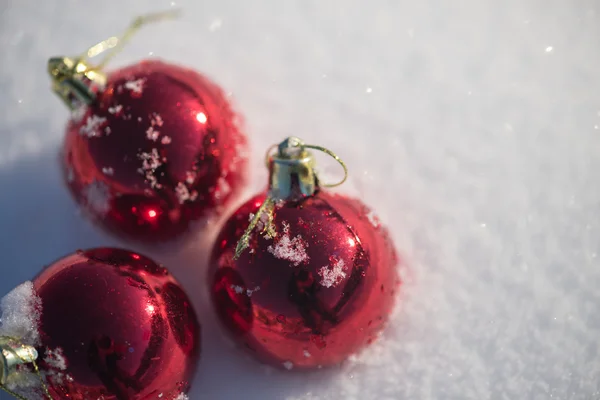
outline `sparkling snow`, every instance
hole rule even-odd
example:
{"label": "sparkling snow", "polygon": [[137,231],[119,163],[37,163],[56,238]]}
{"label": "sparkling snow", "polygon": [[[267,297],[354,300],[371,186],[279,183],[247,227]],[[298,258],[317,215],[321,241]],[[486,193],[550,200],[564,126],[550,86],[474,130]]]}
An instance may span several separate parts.
{"label": "sparkling snow", "polygon": [[[82,125],[79,130],[80,134],[89,138],[102,136],[102,129],[107,120],[106,118],[95,115],[90,115],[86,120],[85,124]],[[108,134],[111,132],[104,132]]]}
{"label": "sparkling snow", "polygon": [[41,300],[37,295],[31,281],[26,281],[13,289],[2,297],[0,301],[0,336],[7,336],[16,338],[26,344],[35,345],[39,344],[39,324],[42,308]]}
{"label": "sparkling snow", "polygon": [[144,175],[150,187],[155,188],[159,188],[162,186],[158,183],[158,179],[155,174],[156,169],[162,165],[164,160],[160,156],[157,149],[153,148],[150,152],[141,152],[138,156],[141,161],[142,159],[142,167],[137,171]]}
{"label": "sparkling snow", "polygon": [[47,348],[45,352],[46,356],[44,360],[46,364],[55,369],[62,370],[62,371],[66,370],[67,366],[67,362],[61,348],[57,348],[53,350],[54,349]]}
{"label": "sparkling snow", "polygon": [[140,95],[143,93],[143,89],[145,84],[145,78],[141,78],[136,80],[126,82],[124,85],[125,88],[131,91],[132,94],[136,95]]}
{"label": "sparkling snow", "polygon": [[308,243],[303,239],[301,235],[291,238],[289,232],[289,224],[285,222],[282,222],[283,228],[283,233],[278,234],[273,245],[269,245],[267,249],[269,253],[273,254],[276,258],[286,260],[290,262],[295,266],[298,266],[302,263],[308,262],[309,258],[306,252],[306,247],[308,247]]}
{"label": "sparkling snow", "polygon": [[92,210],[101,215],[107,213],[110,209],[112,197],[110,191],[109,187],[104,182],[95,180],[90,184],[84,188],[83,192],[85,196],[85,200],[88,207]]}
{"label": "sparkling snow", "polygon": [[[402,298],[387,330],[370,348],[342,366],[308,373],[262,367],[236,348],[229,347],[204,289],[208,256],[222,219],[210,223],[182,250],[168,252],[153,248],[147,253],[169,266],[182,282],[202,320],[202,358],[189,397],[193,400],[497,400],[600,400],[600,365],[597,354],[600,343],[600,51],[600,7],[597,1],[469,0],[461,2],[426,0],[371,1],[323,0],[286,1],[176,0],[174,5],[184,11],[180,21],[166,21],[143,28],[107,67],[111,71],[149,56],[201,71],[221,86],[239,113],[249,139],[250,179],[239,202],[265,189],[267,175],[263,155],[268,148],[290,134],[332,150],[348,164],[349,180],[335,191],[357,196],[375,211],[392,236],[405,265]],[[56,159],[70,112],[51,91],[44,64],[52,54],[81,54],[86,46],[123,31],[134,16],[171,7],[168,0],[106,0],[91,12],[89,2],[22,0],[0,2],[0,54],[4,54],[0,76],[0,183],[4,191],[0,199],[0,297],[22,282],[32,279],[43,266],[76,249],[100,246],[132,247],[96,228],[76,213]],[[339,174],[339,167],[328,156],[318,156],[319,167]],[[120,118],[136,121],[125,103]],[[251,300],[259,300],[266,290],[263,282]],[[165,148],[186,145],[175,140]],[[318,350],[309,348],[314,360]]]}
{"label": "sparkling snow", "polygon": [[321,278],[320,284],[327,288],[334,287],[338,285],[346,276],[345,268],[346,269],[344,261],[340,259],[332,266],[325,266],[319,269],[318,273]]}

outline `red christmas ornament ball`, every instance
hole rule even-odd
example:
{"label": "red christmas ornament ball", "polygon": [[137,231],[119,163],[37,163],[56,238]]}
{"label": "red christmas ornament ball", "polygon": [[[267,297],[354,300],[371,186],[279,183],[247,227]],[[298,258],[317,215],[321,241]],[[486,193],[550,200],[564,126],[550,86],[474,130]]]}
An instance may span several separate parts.
{"label": "red christmas ornament ball", "polygon": [[34,290],[41,301],[41,313],[39,321],[39,368],[44,374],[51,395],[56,399],[114,399],[125,400],[158,398],[172,400],[188,390],[200,356],[200,327],[190,301],[182,288],[167,270],[145,256],[124,250],[111,248],[100,248],[75,253],[57,261],[43,270],[33,281]]}
{"label": "red christmas ornament ball", "polygon": [[[212,300],[220,319],[237,340],[263,362],[289,369],[336,365],[373,341],[384,325],[393,307],[400,280],[397,271],[397,256],[387,231],[361,201],[345,196],[319,191],[299,201],[286,201],[278,203],[273,212],[273,225],[276,229],[276,237],[270,238],[255,231],[250,237],[249,247],[234,261],[235,248],[248,223],[265,199],[265,195],[258,195],[238,209],[226,223],[215,245],[211,258],[212,272]],[[259,232],[267,219],[262,217],[257,227]]]}
{"label": "red christmas ornament ball", "polygon": [[192,70],[160,61],[145,61],[110,73],[105,86],[96,90],[96,99],[91,105],[82,107],[74,112],[68,125],[64,142],[63,163],[66,181],[76,201],[84,206],[88,213],[104,227],[117,234],[138,241],[155,243],[170,240],[188,231],[192,222],[221,211],[237,194],[245,181],[246,150],[247,141],[236,125],[236,117],[222,90],[207,78]]}

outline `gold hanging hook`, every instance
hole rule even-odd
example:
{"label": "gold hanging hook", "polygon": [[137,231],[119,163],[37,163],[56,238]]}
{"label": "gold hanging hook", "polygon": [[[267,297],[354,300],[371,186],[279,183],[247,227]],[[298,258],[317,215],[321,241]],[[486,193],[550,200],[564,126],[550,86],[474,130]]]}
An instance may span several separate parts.
{"label": "gold hanging hook", "polygon": [[[106,76],[102,70],[108,62],[122,50],[124,46],[139,29],[147,24],[176,17],[180,14],[180,10],[171,10],[162,12],[136,17],[121,37],[114,36],[100,42],[89,48],[84,54],[74,58],[61,56],[50,58],[47,65],[48,72],[52,81],[53,90],[71,111],[77,108],[82,104],[91,104],[96,97],[89,84],[92,83],[101,87],[106,84]],[[89,64],[88,59],[95,57],[110,50],[111,50],[99,64],[95,65]]]}
{"label": "gold hanging hook", "polygon": [[250,235],[255,228],[258,222],[265,213],[268,217],[268,220],[264,225],[262,230],[267,236],[272,238],[276,236],[276,232],[273,225],[273,214],[275,202],[272,197],[267,197],[254,216],[246,230],[236,245],[235,253],[233,259],[237,260],[249,245]]}
{"label": "gold hanging hook", "polygon": [[347,180],[348,176],[348,170],[346,165],[340,157],[330,150],[321,146],[313,145],[307,144],[309,145],[304,145],[305,148],[317,150],[325,153],[335,159],[342,167],[344,171],[344,176],[341,181],[331,184],[321,184],[321,186],[328,187],[336,187],[341,185]]}
{"label": "gold hanging hook", "polygon": [[103,61],[94,67],[97,69],[101,69],[122,50],[124,46],[131,38],[135,34],[144,26],[153,23],[169,19],[175,19],[181,15],[181,10],[170,10],[162,12],[148,14],[135,18],[126,31],[119,37],[114,36],[103,41],[89,48],[86,54],[87,58],[92,58],[108,50],[113,50],[102,60]]}

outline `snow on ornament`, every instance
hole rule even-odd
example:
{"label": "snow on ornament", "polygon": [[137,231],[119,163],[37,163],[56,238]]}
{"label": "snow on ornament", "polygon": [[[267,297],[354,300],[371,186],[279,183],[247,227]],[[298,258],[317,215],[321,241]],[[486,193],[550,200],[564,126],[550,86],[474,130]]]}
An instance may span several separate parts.
{"label": "snow on ornament", "polygon": [[200,355],[200,326],[189,299],[180,285],[164,268],[145,256],[121,249],[98,248],[74,253],[59,260],[42,270],[32,281],[21,284],[5,296],[0,303],[0,387],[19,398],[30,399],[108,399],[131,400],[158,398],[168,400],[185,399],[195,372]]}
{"label": "snow on ornament", "polygon": [[270,179],[268,191],[253,198],[240,207],[224,225],[211,254],[209,281],[212,303],[220,319],[235,339],[261,361],[286,370],[299,370],[334,365],[344,361],[377,338],[390,314],[399,289],[398,258],[387,229],[379,223],[374,225],[371,211],[360,200],[328,192],[324,187],[340,185],[323,185],[314,171],[314,157],[307,149],[317,149],[334,157],[347,171],[344,163],[334,154],[322,147],[304,144],[300,139],[291,137],[279,144],[277,153],[268,157]]}
{"label": "snow on ornament", "polygon": [[[87,210],[87,215],[103,228],[123,238],[149,244],[168,242],[182,237],[199,225],[194,223],[217,215],[236,198],[246,181],[247,139],[236,124],[237,118],[224,92],[208,78],[193,70],[157,60],[147,60],[106,73],[103,67],[136,29],[149,22],[163,19],[173,13],[159,13],[138,18],[121,39],[113,37],[90,48],[86,57],[73,58],[61,57],[49,59],[48,68],[54,91],[73,112],[66,129],[61,158],[66,184],[76,201]],[[87,59],[108,51],[107,56],[99,65],[91,65]],[[89,201],[101,189],[105,202]]]}

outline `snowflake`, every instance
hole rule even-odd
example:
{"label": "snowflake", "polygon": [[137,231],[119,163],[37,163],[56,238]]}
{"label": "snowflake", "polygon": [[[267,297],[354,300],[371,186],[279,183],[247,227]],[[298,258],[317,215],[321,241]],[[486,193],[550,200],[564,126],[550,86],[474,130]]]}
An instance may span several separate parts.
{"label": "snowflake", "polygon": [[108,110],[109,113],[115,115],[113,114],[118,114],[122,111],[123,107],[122,105],[117,105],[113,107],[109,107]]}
{"label": "snowflake", "polygon": [[103,117],[100,117],[96,115],[92,115],[87,118],[85,125],[81,125],[79,132],[80,134],[89,138],[93,137],[97,137],[101,135],[100,129],[106,121],[107,119]]}
{"label": "snowflake", "polygon": [[[157,130],[156,127],[160,127],[164,124],[162,117],[157,113],[153,113],[150,117],[150,121],[151,125],[146,131],[146,135],[148,139],[153,141],[157,141],[160,134],[160,131]],[[138,120],[142,120],[139,117]],[[164,142],[164,139],[160,142]],[[162,143],[165,144],[169,144],[167,143]]]}
{"label": "snowflake", "polygon": [[186,182],[191,185],[192,184],[193,184],[195,180],[197,175],[195,171],[187,171],[186,174]]}
{"label": "snowflake", "polygon": [[[269,223],[269,213],[267,212],[262,212],[258,218],[255,229],[259,232],[264,232]],[[249,213],[248,218],[248,222],[250,222],[256,217],[256,213]],[[273,237],[267,231],[263,237],[266,239],[272,239]],[[284,232],[287,229],[285,223],[284,224]]]}
{"label": "snowflake", "polygon": [[44,360],[47,365],[52,368],[64,371],[67,367],[67,362],[62,349],[60,347],[53,350],[49,348],[46,349],[46,356]]}
{"label": "snowflake", "polygon": [[146,132],[146,135],[148,139],[153,141],[157,141],[158,137],[159,137],[160,133],[159,131],[155,130],[153,126],[152,126],[148,128]]}
{"label": "snowflake", "polygon": [[230,284],[230,288],[234,290],[236,294],[241,294],[245,292],[245,294],[249,297],[251,297],[253,293],[254,293],[260,290],[260,288],[261,287],[257,286],[253,289],[246,289],[246,290],[241,286],[232,284],[231,286]]}
{"label": "snowflake", "polygon": [[163,126],[164,121],[163,120],[161,116],[157,113],[153,113],[151,117],[151,125],[160,127]]}
{"label": "snowflake", "polygon": [[233,288],[236,294],[240,294],[244,292],[244,291],[243,287],[238,285],[233,285],[233,284],[230,286],[232,290]]}
{"label": "snowflake", "polygon": [[193,201],[197,198],[198,194],[196,191],[192,191],[190,194],[190,192],[184,183],[180,182],[179,182],[175,189],[175,192],[180,204],[182,204],[186,201]]}
{"label": "snowflake", "polygon": [[156,148],[153,148],[150,153],[143,152],[137,156],[142,160],[142,168],[138,169],[138,172],[145,176],[146,179],[152,188],[160,188],[162,185],[158,184],[156,176],[154,174],[157,168],[162,165],[162,160]]}
{"label": "snowflake", "polygon": [[337,286],[345,277],[346,279],[345,264],[341,258],[333,267],[325,266],[321,268],[318,272],[322,279],[320,283],[324,287],[328,288]]}
{"label": "snowflake", "polygon": [[99,214],[103,215],[107,213],[110,209],[111,195],[108,187],[105,183],[100,181],[95,180],[86,187],[83,191],[88,207]]}
{"label": "snowflake", "polygon": [[129,81],[125,83],[124,87],[132,92],[132,94],[138,95],[140,95],[143,93],[143,89],[145,82],[145,78],[141,78],[134,81]]}
{"label": "snowflake", "polygon": [[150,153],[142,152],[139,157],[143,160],[142,165],[143,170],[154,170],[162,165],[161,158],[156,148],[153,148]]}
{"label": "snowflake", "polygon": [[110,176],[114,175],[114,169],[110,167],[103,167],[102,170],[103,173]]}
{"label": "snowflake", "polygon": [[307,244],[302,238],[300,234],[293,238],[290,238],[289,231],[289,224],[283,221],[283,234],[276,242],[274,246],[270,246],[266,249],[277,258],[289,261],[295,266],[297,266],[301,263],[306,263],[309,259],[306,250]]}

